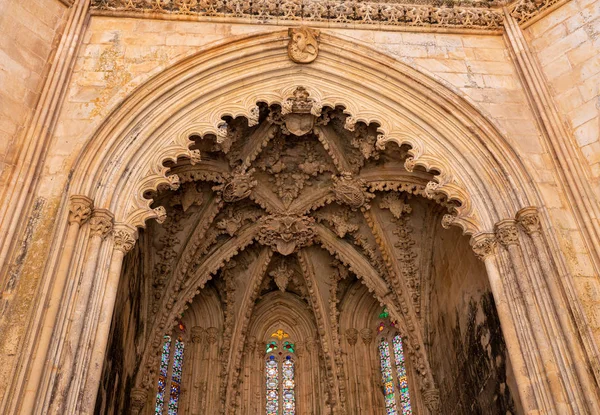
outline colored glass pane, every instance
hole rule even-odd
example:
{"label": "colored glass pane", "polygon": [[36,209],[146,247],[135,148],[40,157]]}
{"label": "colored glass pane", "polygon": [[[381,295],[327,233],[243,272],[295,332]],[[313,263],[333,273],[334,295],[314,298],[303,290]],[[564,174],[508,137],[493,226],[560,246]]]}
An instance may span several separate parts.
{"label": "colored glass pane", "polygon": [[276,350],[277,350],[278,346],[276,341],[270,341],[272,342],[268,342],[266,346],[266,352],[267,354],[272,352]]}
{"label": "colored glass pane", "polygon": [[166,386],[171,343],[171,337],[167,335],[164,338],[158,381],[158,389],[156,397],[155,414],[159,414],[162,415],[164,406],[164,394]]}
{"label": "colored glass pane", "polygon": [[393,378],[389,344],[386,340],[382,339],[379,345],[381,371],[382,375],[382,380],[385,400],[386,412],[387,415],[398,415],[395,397]]}
{"label": "colored glass pane", "polygon": [[283,415],[295,415],[295,396],[294,389],[295,385],[294,376],[294,363],[290,356],[286,356],[286,358],[282,364],[283,394],[282,392],[283,400],[282,398],[283,406]]}
{"label": "colored glass pane", "polygon": [[266,366],[266,415],[278,415],[279,403],[279,375],[278,361],[272,355],[267,358],[265,368]]}
{"label": "colored glass pane", "polygon": [[177,415],[178,410],[178,406],[181,384],[182,369],[184,353],[184,341],[179,337],[175,342],[175,349],[173,357],[173,361],[171,381],[171,386],[170,399],[168,409],[168,415]]}
{"label": "colored glass pane", "polygon": [[286,333],[282,330],[280,329],[273,333],[272,333],[271,337],[276,338],[279,340],[282,340],[289,337],[289,334]]}
{"label": "colored glass pane", "polygon": [[393,339],[394,360],[396,368],[398,383],[398,389],[400,393],[400,403],[403,415],[408,415],[412,414],[412,410],[409,395],[408,384],[402,340],[401,335],[396,335]]}
{"label": "colored glass pane", "polygon": [[295,348],[294,344],[288,341],[287,341],[283,343],[283,347],[284,351],[288,352],[293,353],[295,352]]}
{"label": "colored glass pane", "polygon": [[384,306],[381,313],[379,314],[379,318],[381,319],[385,319],[389,317],[389,312],[387,311],[387,307]]}

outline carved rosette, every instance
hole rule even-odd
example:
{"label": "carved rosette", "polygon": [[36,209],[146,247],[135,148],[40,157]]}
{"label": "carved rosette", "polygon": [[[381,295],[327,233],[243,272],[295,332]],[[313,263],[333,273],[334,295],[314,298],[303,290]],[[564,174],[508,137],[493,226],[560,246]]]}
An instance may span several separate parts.
{"label": "carved rosette", "polygon": [[109,210],[105,209],[95,209],[90,220],[90,236],[98,236],[103,239],[109,234],[112,229],[113,225],[113,214]]}
{"label": "carved rosette", "polygon": [[457,217],[454,215],[449,214],[445,214],[442,219],[441,224],[444,229],[449,229],[456,220]]}
{"label": "carved rosette", "polygon": [[496,245],[496,241],[495,237],[493,233],[480,233],[471,237],[471,245],[474,252],[478,259],[484,261],[488,257],[494,254],[494,250]]}
{"label": "carved rosette", "polygon": [[293,62],[300,63],[310,63],[314,61],[318,55],[319,48],[318,41],[320,31],[303,26],[295,28],[290,28],[288,31],[290,38],[288,45],[288,56]]}
{"label": "carved rosette", "polygon": [[93,203],[92,199],[82,195],[74,195],[70,197],[69,212],[69,223],[76,223],[80,225],[88,220],[91,216],[93,207]]}
{"label": "carved rosette", "polygon": [[137,237],[137,230],[131,226],[122,224],[116,224],[113,235],[114,243],[114,248],[126,254],[132,249],[135,244]]}
{"label": "carved rosette", "polygon": [[264,217],[259,220],[261,224],[257,238],[258,242],[271,248],[283,255],[288,255],[294,252],[298,249],[313,244],[315,233],[314,225],[315,221],[312,217],[302,216],[270,215]]}
{"label": "carved rosette", "polygon": [[519,236],[518,229],[516,225],[516,221],[511,219],[507,219],[499,222],[496,225],[496,236],[498,240],[503,246],[507,247],[513,245],[518,245],[519,241]]}
{"label": "carved rosette", "polygon": [[536,207],[528,207],[521,210],[517,213],[517,220],[519,224],[525,231],[528,235],[532,235],[541,231],[540,218]]}
{"label": "carved rosette", "polygon": [[332,176],[333,188],[332,190],[338,203],[347,205],[354,210],[358,209],[367,210],[370,208],[369,201],[376,196],[367,191],[367,185],[364,180],[355,178],[349,173],[345,172],[338,176]]}
{"label": "carved rosette", "polygon": [[257,181],[253,179],[253,175],[256,169],[252,169],[246,172],[235,172],[225,184],[213,187],[213,190],[220,191],[223,201],[230,203],[242,200],[248,197],[251,193],[253,188],[257,185]]}

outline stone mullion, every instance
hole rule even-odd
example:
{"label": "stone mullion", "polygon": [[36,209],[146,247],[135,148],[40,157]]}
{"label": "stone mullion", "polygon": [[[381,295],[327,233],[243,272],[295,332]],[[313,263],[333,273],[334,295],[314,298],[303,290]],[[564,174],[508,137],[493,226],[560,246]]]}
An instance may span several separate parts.
{"label": "stone mullion", "polygon": [[114,228],[112,242],[113,248],[105,286],[103,290],[101,306],[99,311],[97,328],[94,340],[92,344],[91,358],[88,369],[80,405],[80,412],[85,413],[93,413],[107,347],[109,335],[121,272],[124,257],[133,247],[137,238],[137,230],[130,225],[122,224],[116,224]]}
{"label": "stone mullion", "polygon": [[[586,368],[588,363],[585,357],[585,352],[577,339],[578,335],[575,324],[571,319],[571,314],[562,312],[563,308],[570,310],[565,300],[554,269],[550,261],[542,235],[539,215],[535,207],[521,209],[517,214],[517,220],[530,238],[533,244],[537,260],[545,279],[536,273],[537,285],[541,288],[535,291],[541,292],[547,310],[547,314],[554,324],[554,332],[552,337],[561,345],[561,355],[566,361],[566,372],[575,371],[576,379],[571,377],[570,382],[574,385],[580,384],[583,394],[582,398],[587,403],[588,409],[593,413],[600,413],[598,393]],[[566,333],[564,337],[561,332]]]}
{"label": "stone mullion", "polygon": [[342,380],[346,382],[348,394],[347,395],[348,402],[347,404],[349,408],[353,408],[357,414],[360,413],[360,403],[356,401],[359,400],[359,390],[357,382],[358,378],[356,370],[356,366],[351,363],[356,362],[355,347],[358,334],[356,329],[350,328],[346,330],[346,339],[347,341],[343,351],[345,350],[343,362],[347,369],[346,372],[346,379]]}
{"label": "stone mullion", "polygon": [[57,381],[52,389],[52,394],[49,401],[51,413],[74,413],[73,401],[69,399],[72,394],[77,392],[78,380],[75,376],[76,367],[83,351],[81,340],[85,325],[90,324],[90,297],[95,279],[102,242],[112,228],[113,215],[107,209],[95,209],[90,220],[90,239],[86,253],[83,272],[79,279],[79,285],[75,299],[74,307],[69,316],[70,323],[66,335],[66,341],[62,349],[58,372],[56,373]]}

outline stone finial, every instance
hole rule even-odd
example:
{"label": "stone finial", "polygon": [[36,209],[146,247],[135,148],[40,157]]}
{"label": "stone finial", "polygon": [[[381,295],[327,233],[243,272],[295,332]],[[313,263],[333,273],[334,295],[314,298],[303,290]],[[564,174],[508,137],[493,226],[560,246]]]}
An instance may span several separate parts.
{"label": "stone finial", "polygon": [[91,236],[98,236],[103,239],[109,234],[113,227],[113,220],[114,216],[109,210],[105,209],[94,209],[92,216],[90,220],[90,230]]}
{"label": "stone finial", "polygon": [[92,211],[93,207],[93,203],[92,199],[82,195],[71,195],[69,202],[69,224],[74,222],[80,225],[85,222],[90,218]]}
{"label": "stone finial", "polygon": [[525,231],[529,235],[540,232],[541,228],[540,222],[540,218],[536,207],[527,207],[522,209],[517,213],[516,217],[519,224]]}
{"label": "stone finial", "polygon": [[471,238],[471,246],[477,258],[483,261],[489,256],[493,255],[496,244],[496,240],[493,233],[478,233]]}
{"label": "stone finial", "polygon": [[288,32],[290,39],[288,46],[288,56],[293,62],[300,63],[310,63],[314,61],[318,55],[319,48],[318,41],[320,31],[303,26],[295,28],[290,28]]}
{"label": "stone finial", "polygon": [[135,244],[137,237],[137,230],[130,225],[124,224],[116,224],[113,236],[114,240],[114,247],[125,254],[131,250]]}
{"label": "stone finial", "polygon": [[496,236],[499,242],[506,247],[513,245],[518,245],[519,239],[518,230],[516,226],[516,221],[511,219],[507,219],[499,222],[495,225]]}
{"label": "stone finial", "polygon": [[143,408],[148,398],[148,392],[146,389],[138,388],[133,388],[130,393],[130,403],[132,414],[139,414]]}

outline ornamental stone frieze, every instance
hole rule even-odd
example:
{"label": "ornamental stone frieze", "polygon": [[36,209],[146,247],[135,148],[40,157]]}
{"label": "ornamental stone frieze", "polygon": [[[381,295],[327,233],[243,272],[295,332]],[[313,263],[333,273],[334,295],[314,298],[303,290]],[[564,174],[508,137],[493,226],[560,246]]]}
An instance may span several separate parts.
{"label": "ornamental stone frieze", "polygon": [[[505,6],[507,2],[494,0],[488,1],[454,1],[452,7],[432,1],[396,1],[376,1],[354,2],[343,0],[280,0],[262,0],[251,2],[243,0],[178,0],[174,1],[164,0],[149,1],[145,0],[92,0],[92,13],[108,15],[116,13],[130,15],[152,13],[153,17],[160,16],[165,18],[185,16],[202,17],[232,20],[250,20],[259,24],[272,23],[287,24],[308,23],[312,25],[332,27],[349,23],[366,28],[371,28],[375,25],[384,26],[392,29],[399,26],[431,29],[442,28],[446,30],[500,32],[504,26],[501,6]],[[316,58],[318,51],[316,43],[318,32],[308,32],[304,29],[293,29],[289,32],[292,38],[289,50],[291,59],[299,63],[310,63]],[[525,23],[565,2],[565,0],[519,0],[507,6],[518,23]]]}

